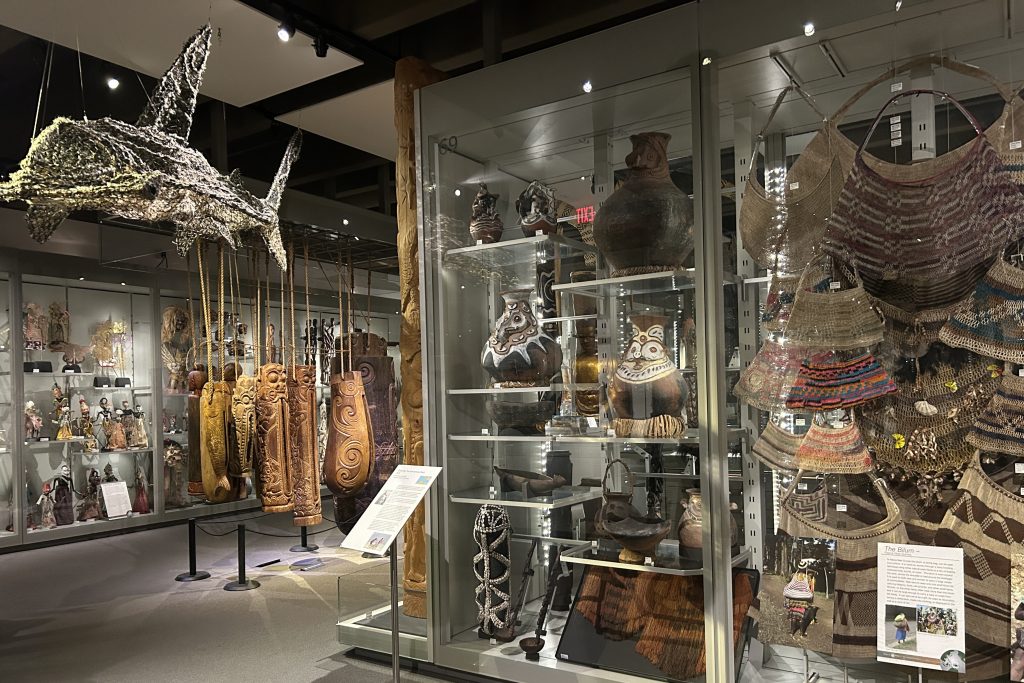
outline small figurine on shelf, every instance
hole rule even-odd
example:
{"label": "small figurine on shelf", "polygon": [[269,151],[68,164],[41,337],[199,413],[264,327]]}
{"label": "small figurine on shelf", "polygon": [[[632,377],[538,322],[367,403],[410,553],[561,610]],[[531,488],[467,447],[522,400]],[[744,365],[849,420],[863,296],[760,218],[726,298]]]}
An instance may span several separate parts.
{"label": "small figurine on shelf", "polygon": [[114,411],[113,418],[104,423],[104,429],[107,441],[105,450],[109,451],[116,450],[125,450],[127,447],[127,440],[125,432],[125,427],[123,411],[120,408]]}
{"label": "small figurine on shelf", "polygon": [[102,483],[113,483],[121,481],[119,473],[109,460],[103,469],[103,474]]}
{"label": "small figurine on shelf", "polygon": [[164,473],[166,506],[176,508],[185,507],[185,492],[186,482],[184,469],[185,465],[183,450],[179,443],[171,439],[164,439]]}
{"label": "small figurine on shelf", "polygon": [[45,317],[41,306],[33,303],[24,304],[23,323],[24,349],[29,350],[42,350],[44,347],[44,332],[43,328]]}
{"label": "small figurine on shelf", "polygon": [[80,416],[77,421],[77,427],[78,435],[84,437],[83,448],[84,453],[95,453],[98,449],[98,443],[94,433],[91,415],[90,407],[84,398],[79,398]]}
{"label": "small figurine on shelf", "polygon": [[54,511],[55,509],[55,503],[50,482],[44,482],[42,493],[37,502],[41,510],[41,517],[40,526],[45,529],[50,529],[56,527],[57,523]]}
{"label": "small figurine on shelf", "polygon": [[70,408],[66,405],[62,405],[59,409],[60,413],[56,422],[57,426],[56,440],[61,441],[73,440],[74,436],[72,429],[72,421]]}
{"label": "small figurine on shelf", "polygon": [[180,433],[180,430],[178,422],[178,416],[175,414],[170,414],[169,420],[168,427],[166,431],[170,433]]}
{"label": "small figurine on shelf", "polygon": [[469,225],[469,230],[472,237],[478,243],[487,244],[499,241],[503,232],[503,223],[496,206],[500,195],[489,193],[486,184],[480,183],[478,192],[472,203],[472,213]]}
{"label": "small figurine on shelf", "polygon": [[148,499],[148,483],[144,469],[137,465],[135,475],[135,497],[133,502],[132,511],[137,514],[148,514],[150,510]]}
{"label": "small figurine on shelf", "polygon": [[40,437],[41,431],[43,424],[43,420],[38,410],[35,405],[34,401],[29,400],[25,402],[24,417],[24,422],[26,437],[37,441]]}
{"label": "small figurine on shelf", "polygon": [[70,466],[65,462],[60,465],[57,475],[53,479],[52,486],[54,505],[54,515],[58,526],[71,525],[74,521],[73,505],[72,498],[73,484]]}
{"label": "small figurine on shelf", "polygon": [[129,443],[131,448],[145,449],[149,447],[148,435],[146,430],[145,419],[145,415],[140,404],[136,404],[134,411],[132,411],[133,420],[132,439]]}
{"label": "small figurine on shelf", "polygon": [[134,432],[135,426],[134,415],[127,400],[123,400],[121,408],[116,412],[122,425],[125,437],[126,447],[131,447],[134,440]]}
{"label": "small figurine on shelf", "polygon": [[67,308],[54,300],[49,307],[48,330],[48,347],[50,351],[59,352],[63,350],[65,345],[69,340],[70,317]]}
{"label": "small figurine on shelf", "polygon": [[87,487],[83,497],[82,503],[79,508],[78,521],[81,522],[93,521],[102,517],[100,502],[99,498],[101,479],[99,472],[94,468],[89,470]]}

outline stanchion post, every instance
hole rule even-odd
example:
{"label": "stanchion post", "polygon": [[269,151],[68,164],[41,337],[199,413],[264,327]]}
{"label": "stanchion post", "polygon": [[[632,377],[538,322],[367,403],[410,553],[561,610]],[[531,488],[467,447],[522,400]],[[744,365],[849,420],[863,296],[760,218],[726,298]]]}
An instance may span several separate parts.
{"label": "stanchion post", "polygon": [[314,552],[318,550],[319,546],[315,544],[310,545],[308,542],[308,531],[307,526],[304,525],[300,527],[300,544],[292,546],[290,549],[291,552]]}
{"label": "stanchion post", "polygon": [[400,679],[401,663],[400,656],[399,617],[398,568],[398,555],[395,541],[393,541],[390,550],[390,571],[391,605],[392,647],[392,655],[393,661],[392,666],[394,683],[399,683]]}
{"label": "stanchion post", "polygon": [[244,591],[258,588],[260,584],[254,580],[247,580],[245,573],[245,525],[240,523],[237,530],[238,540],[238,576],[236,581],[230,582],[224,586],[224,590],[231,591]]}
{"label": "stanchion post", "polygon": [[188,541],[189,563],[189,571],[175,577],[175,580],[181,582],[191,582],[210,578],[210,573],[206,571],[197,571],[196,540],[196,522],[195,518],[189,518],[188,523]]}

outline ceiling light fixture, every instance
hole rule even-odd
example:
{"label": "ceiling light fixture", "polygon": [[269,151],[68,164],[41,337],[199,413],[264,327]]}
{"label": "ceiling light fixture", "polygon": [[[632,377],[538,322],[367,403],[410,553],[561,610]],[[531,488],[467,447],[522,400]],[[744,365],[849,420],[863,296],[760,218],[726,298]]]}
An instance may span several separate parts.
{"label": "ceiling light fixture", "polygon": [[78,278],[79,281],[83,281],[85,280],[84,276],[82,276]]}
{"label": "ceiling light fixture", "polygon": [[277,29],[277,36],[281,42],[287,42],[295,35],[295,28],[286,23],[282,22]]}
{"label": "ceiling light fixture", "polygon": [[903,2],[903,0],[896,0],[895,5],[895,12],[899,12],[902,6]]}
{"label": "ceiling light fixture", "polygon": [[118,89],[120,83],[118,78],[112,76],[107,79],[106,83],[108,88],[112,91]]}
{"label": "ceiling light fixture", "polygon": [[457,197],[461,196],[461,190],[457,188],[454,191],[454,195]]}
{"label": "ceiling light fixture", "polygon": [[343,225],[347,226],[348,224],[349,226],[349,219],[345,218],[343,220]]}
{"label": "ceiling light fixture", "polygon": [[809,21],[804,24],[803,29],[805,37],[810,37],[814,35],[815,31],[815,25]]}
{"label": "ceiling light fixture", "polygon": [[592,92],[593,86],[590,80],[583,81],[582,88],[583,92],[588,93]]}
{"label": "ceiling light fixture", "polygon": [[119,283],[122,285],[120,286],[126,286],[126,283],[124,282]]}
{"label": "ceiling light fixture", "polygon": [[704,57],[701,63],[703,66],[707,66],[711,64],[712,62],[711,58],[709,57]]}

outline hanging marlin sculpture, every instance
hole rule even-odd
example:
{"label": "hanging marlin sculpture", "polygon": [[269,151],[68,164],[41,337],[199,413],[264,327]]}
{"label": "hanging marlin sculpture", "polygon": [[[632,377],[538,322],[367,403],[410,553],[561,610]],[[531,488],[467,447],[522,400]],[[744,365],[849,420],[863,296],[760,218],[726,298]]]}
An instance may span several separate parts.
{"label": "hanging marlin sculpture", "polygon": [[294,133],[266,198],[257,198],[244,187],[238,169],[226,176],[216,171],[202,154],[187,143],[199,89],[211,43],[212,28],[207,24],[191,37],[155,89],[148,105],[135,125],[108,118],[91,121],[57,118],[34,138],[26,157],[7,182],[0,182],[0,201],[25,200],[29,205],[26,218],[32,238],[44,243],[73,209],[102,211],[131,220],[172,223],[175,227],[174,245],[183,256],[198,237],[223,238],[237,248],[239,232],[258,230],[282,270],[286,269],[285,253],[280,236],[278,210],[287,177],[301,146],[301,132]]}

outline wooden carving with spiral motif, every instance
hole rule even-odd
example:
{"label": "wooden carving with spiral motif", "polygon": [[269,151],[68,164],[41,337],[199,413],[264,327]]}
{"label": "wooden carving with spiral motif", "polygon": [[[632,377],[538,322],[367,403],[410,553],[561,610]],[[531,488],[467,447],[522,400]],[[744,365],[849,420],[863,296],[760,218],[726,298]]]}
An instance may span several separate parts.
{"label": "wooden carving with spiral motif", "polygon": [[231,409],[234,422],[237,443],[237,447],[233,453],[228,470],[230,476],[243,478],[251,472],[256,442],[256,414],[257,382],[255,377],[242,374],[237,376],[232,396]]}
{"label": "wooden carving with spiral motif", "polygon": [[226,502],[232,498],[231,484],[227,477],[228,435],[230,416],[231,391],[227,383],[210,381],[203,387],[200,404],[201,460],[203,486],[207,499],[214,503]]}
{"label": "wooden carving with spiral motif", "polygon": [[316,410],[316,367],[312,365],[293,365],[287,381],[288,397],[290,451],[294,513],[293,524],[297,526],[315,525],[322,521]]}
{"label": "wooden carving with spiral motif", "polygon": [[292,491],[288,453],[289,412],[285,371],[284,366],[276,362],[262,365],[258,375],[256,408],[257,422],[256,436],[263,511],[268,512],[283,512],[293,510]]}
{"label": "wooden carving with spiral motif", "polygon": [[375,453],[370,418],[360,372],[345,372],[331,377],[331,405],[328,440],[328,448],[324,464],[325,483],[334,494],[341,497],[351,497],[359,494],[367,482],[372,471]]}

